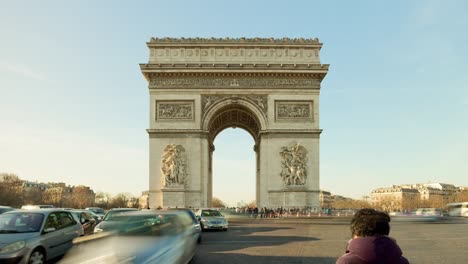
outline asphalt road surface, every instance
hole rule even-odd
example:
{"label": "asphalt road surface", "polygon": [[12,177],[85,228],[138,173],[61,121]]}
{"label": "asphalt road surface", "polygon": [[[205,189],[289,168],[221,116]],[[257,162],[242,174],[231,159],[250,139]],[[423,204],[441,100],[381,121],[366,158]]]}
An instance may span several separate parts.
{"label": "asphalt road surface", "polygon": [[[255,263],[335,263],[337,258],[344,253],[346,243],[350,238],[349,219],[318,219],[272,221],[259,219],[255,220],[243,220],[231,220],[229,231],[209,231],[202,234],[202,242],[194,259],[193,264],[221,263],[225,264],[236,263],[244,264]],[[433,223],[419,222],[392,222],[390,236],[396,239],[404,254],[412,264],[423,263],[468,263],[468,219],[459,218],[454,221],[446,221]]]}

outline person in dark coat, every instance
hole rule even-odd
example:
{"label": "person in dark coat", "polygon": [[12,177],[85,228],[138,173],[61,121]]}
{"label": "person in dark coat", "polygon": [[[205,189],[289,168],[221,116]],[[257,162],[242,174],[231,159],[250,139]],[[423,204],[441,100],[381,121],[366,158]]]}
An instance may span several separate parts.
{"label": "person in dark coat", "polygon": [[406,258],[402,256],[402,251],[394,239],[389,237],[390,227],[389,223],[390,219],[389,215],[385,212],[377,211],[373,209],[360,209],[354,216],[351,221],[351,230],[352,238],[348,243],[345,254],[340,257],[335,264],[409,264],[409,262]]}

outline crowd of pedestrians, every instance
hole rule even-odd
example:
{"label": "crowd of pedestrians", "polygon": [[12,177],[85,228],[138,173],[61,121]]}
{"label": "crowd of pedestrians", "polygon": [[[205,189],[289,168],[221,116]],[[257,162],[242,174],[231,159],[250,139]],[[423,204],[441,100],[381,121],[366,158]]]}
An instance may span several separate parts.
{"label": "crowd of pedestrians", "polygon": [[331,210],[327,208],[328,209],[321,209],[309,207],[297,208],[299,207],[287,208],[281,208],[283,207],[275,208],[268,208],[264,207],[260,209],[256,207],[235,207],[235,215],[242,215],[247,216],[251,218],[276,218],[293,217],[322,216],[331,215]]}

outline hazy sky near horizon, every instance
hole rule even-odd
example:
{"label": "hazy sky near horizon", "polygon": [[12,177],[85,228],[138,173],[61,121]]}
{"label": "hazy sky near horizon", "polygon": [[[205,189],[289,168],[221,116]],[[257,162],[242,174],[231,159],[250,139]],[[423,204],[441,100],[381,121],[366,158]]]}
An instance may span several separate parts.
{"label": "hazy sky near horizon", "polygon": [[[468,30],[467,1],[245,1],[20,1],[2,1],[0,7],[0,172],[17,173],[22,179],[44,181],[59,181],[90,186],[94,191],[139,193],[148,189],[148,145],[149,93],[138,64],[147,62],[149,55],[146,43],[152,37],[290,37],[319,38],[322,43],[321,62],[332,66],[322,84],[320,107],[321,122],[320,187],[337,194],[358,198],[370,194],[371,189],[403,183],[441,182],[464,186],[468,185],[468,63]],[[214,157],[214,195],[233,205],[240,200],[249,201],[255,198],[255,157],[251,135],[240,129],[226,129],[216,139]]]}

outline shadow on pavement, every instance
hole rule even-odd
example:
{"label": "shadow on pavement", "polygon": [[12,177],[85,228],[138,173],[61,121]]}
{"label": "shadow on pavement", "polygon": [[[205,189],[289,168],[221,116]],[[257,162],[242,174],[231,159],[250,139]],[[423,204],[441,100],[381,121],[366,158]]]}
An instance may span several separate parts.
{"label": "shadow on pavement", "polygon": [[[213,231],[203,232],[202,237],[202,242],[199,246],[198,251],[194,259],[193,263],[240,263],[244,264],[253,263],[335,263],[336,259],[324,257],[305,257],[287,256],[294,253],[293,250],[288,250],[283,247],[281,251],[284,251],[284,256],[281,256],[282,252],[278,252],[276,246],[280,246],[296,242],[316,241],[320,239],[313,237],[289,235],[292,227],[276,227],[254,226],[243,227],[231,226],[227,232],[219,231]],[[235,252],[231,252],[252,248],[260,248],[258,247],[266,248],[265,253],[272,252],[279,256],[263,256],[251,255]],[[261,233],[264,232],[273,232],[273,235],[266,235]]]}

